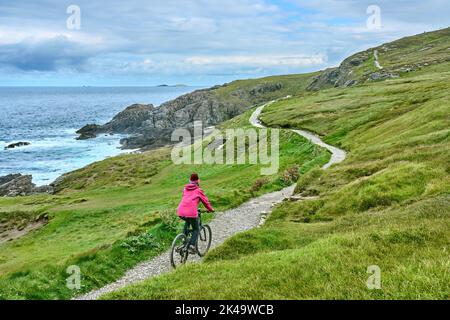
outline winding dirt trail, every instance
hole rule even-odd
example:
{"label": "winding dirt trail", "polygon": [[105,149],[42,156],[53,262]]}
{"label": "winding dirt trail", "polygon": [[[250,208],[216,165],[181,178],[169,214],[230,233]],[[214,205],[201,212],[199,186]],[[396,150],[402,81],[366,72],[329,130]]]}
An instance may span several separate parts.
{"label": "winding dirt trail", "polygon": [[[274,205],[293,194],[294,186],[291,186],[280,191],[269,193],[250,200],[237,207],[218,214],[212,221],[208,223],[211,227],[213,233],[211,247],[211,249],[223,243],[225,240],[239,232],[243,232],[258,226]],[[163,253],[130,269],[122,278],[115,282],[77,298],[75,300],[93,300],[98,298],[102,295],[154,276],[169,272],[173,269],[170,264],[170,249]],[[200,260],[198,256],[189,255],[188,263]]]}
{"label": "winding dirt trail", "polygon": [[[320,137],[310,132],[304,130],[292,129],[292,131],[300,135],[309,140],[313,143],[321,147],[325,148],[331,152],[331,157],[328,163],[321,168],[325,169],[329,168],[331,165],[339,163],[346,159],[346,152],[343,150],[336,147],[330,145],[322,141]],[[265,128],[265,127],[258,118],[264,108],[269,105],[276,101],[272,101],[268,103],[259,107],[254,111],[249,120],[252,125],[258,128]]]}
{"label": "winding dirt trail", "polygon": [[374,50],[374,61],[375,67],[379,69],[379,70],[383,70],[384,69],[379,62],[378,55],[378,50]]}
{"label": "winding dirt trail", "polygon": [[[237,207],[218,214],[209,224],[213,232],[213,236],[211,249],[223,243],[227,239],[237,233],[245,231],[256,227],[261,224],[274,205],[291,196],[295,188],[295,184],[279,191],[269,193],[250,200]],[[93,300],[98,298],[104,294],[115,291],[128,285],[168,272],[172,270],[170,263],[170,249],[163,253],[130,269],[123,277],[115,282],[76,298],[76,300]],[[322,141],[318,136],[303,130],[291,130],[294,132],[308,139],[314,143],[329,150],[332,154],[330,161],[322,167],[325,169],[333,164],[338,163],[344,160],[346,155],[345,151],[327,144]],[[254,111],[249,120],[252,125],[259,128],[265,128],[258,118],[264,107],[276,101],[272,101],[259,107]],[[201,260],[196,256],[189,256],[189,261],[193,262]]]}

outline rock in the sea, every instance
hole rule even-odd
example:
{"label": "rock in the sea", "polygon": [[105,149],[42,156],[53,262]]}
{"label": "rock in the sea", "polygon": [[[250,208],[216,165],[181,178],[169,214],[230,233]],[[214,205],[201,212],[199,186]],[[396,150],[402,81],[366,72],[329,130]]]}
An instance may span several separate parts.
{"label": "rock in the sea", "polygon": [[258,83],[249,88],[237,87],[226,92],[220,91],[229,84],[194,91],[162,104],[158,108],[152,105],[136,104],[128,107],[117,115],[109,122],[102,126],[90,125],[84,127],[78,131],[80,135],[79,139],[89,138],[101,133],[113,133],[128,134],[129,136],[121,140],[122,147],[127,149],[142,148],[148,149],[174,143],[170,140],[172,132],[177,128],[190,129],[195,121],[201,121],[204,129],[205,128],[230,119],[249,109],[256,104],[261,103],[278,96],[283,97],[283,83],[267,81],[263,83]]}
{"label": "rock in the sea", "polygon": [[89,124],[80,129],[75,133],[79,134],[78,140],[82,140],[94,138],[99,134],[103,133],[116,134],[129,134],[136,133],[142,126],[144,122],[151,119],[154,108],[153,104],[134,104],[129,106],[124,110],[116,115],[112,120],[104,125]]}
{"label": "rock in the sea", "polygon": [[151,104],[134,104],[129,106],[124,110],[119,113],[109,122],[102,127],[103,132],[119,133],[132,133],[136,132],[136,129],[140,128],[144,122],[151,119],[153,114],[154,106]]}
{"label": "rock in the sea", "polygon": [[94,124],[88,124],[75,132],[80,135],[75,139],[80,140],[84,140],[94,138],[96,137],[99,132],[100,134],[101,128],[100,130],[101,126]]}
{"label": "rock in the sea", "polygon": [[12,149],[18,147],[27,146],[31,144],[30,142],[16,142],[18,143],[13,143],[8,145],[4,148],[5,150],[10,149]]}

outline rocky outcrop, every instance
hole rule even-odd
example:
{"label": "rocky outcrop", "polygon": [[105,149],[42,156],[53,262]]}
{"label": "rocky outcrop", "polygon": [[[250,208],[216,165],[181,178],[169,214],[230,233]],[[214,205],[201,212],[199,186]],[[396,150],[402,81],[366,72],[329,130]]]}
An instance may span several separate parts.
{"label": "rocky outcrop", "polygon": [[134,104],[129,106],[124,110],[116,115],[112,120],[104,125],[88,124],[76,132],[80,135],[77,139],[81,140],[93,138],[102,133],[115,133],[126,134],[135,133],[139,131],[145,121],[151,119],[154,108],[152,104]]}
{"label": "rocky outcrop", "polygon": [[10,197],[19,196],[23,196],[31,194],[35,186],[32,182],[32,178],[31,175],[23,175],[15,176],[7,178],[7,182],[0,185],[0,196],[6,196]]}
{"label": "rocky outcrop", "polygon": [[334,87],[336,84],[340,76],[340,72],[339,68],[330,68],[321,72],[320,74],[313,78],[312,82],[307,86],[307,90],[312,91],[316,91],[330,87]]}
{"label": "rocky outcrop", "polygon": [[255,95],[262,94],[279,90],[282,88],[282,84],[280,83],[272,83],[270,84],[264,84],[257,86],[254,88],[250,90],[250,94],[254,96]]}
{"label": "rocky outcrop", "polygon": [[204,127],[216,124],[234,117],[246,110],[252,105],[249,92],[239,97],[234,96],[236,100],[232,98],[219,95],[215,90],[199,90],[192,93],[181,96],[171,101],[164,103],[154,111],[152,119],[145,122],[145,128],[165,129],[169,128],[188,127],[192,125],[194,121],[202,121]]}
{"label": "rocky outcrop", "polygon": [[94,138],[98,135],[97,134],[101,133],[101,126],[94,124],[88,124],[75,132],[80,135],[77,138],[77,140],[84,140]]}
{"label": "rocky outcrop", "polygon": [[174,128],[192,129],[194,121],[201,121],[204,128],[214,125],[232,118],[247,110],[255,104],[264,101],[264,95],[275,93],[283,88],[283,83],[263,82],[249,88],[237,88],[233,90],[227,88],[229,84],[196,91],[181,96],[156,107],[152,105],[133,105],[128,107],[106,124],[101,126],[93,124],[87,125],[78,131],[79,139],[85,139],[95,137],[98,133],[129,134],[120,141],[123,148],[130,149],[144,148],[146,149],[158,147],[173,143],[170,138]]}
{"label": "rocky outcrop", "polygon": [[323,71],[317,76],[311,82],[306,89],[310,91],[315,91],[332,87],[346,87],[353,86],[359,83],[360,80],[361,79],[354,74],[354,69],[359,66],[366,62],[370,57],[370,53],[366,51],[354,55],[344,60],[338,68],[333,68],[327,69]]}
{"label": "rocky outcrop", "polygon": [[171,135],[175,128],[182,128],[190,130],[193,126],[194,121],[201,121],[204,128],[227,120],[241,113],[252,105],[247,103],[243,99],[237,104],[218,97],[213,90],[199,90],[192,93],[184,95],[163,104],[158,108],[154,109],[149,119],[144,122],[141,127],[134,130],[135,133],[121,140],[123,148],[131,149],[144,148],[152,148],[159,147],[173,143],[171,140]]}
{"label": "rocky outcrop", "polygon": [[377,81],[394,78],[398,78],[400,76],[397,74],[395,74],[387,72],[377,72],[370,74],[369,79],[369,80],[373,81]]}
{"label": "rocky outcrop", "polygon": [[27,146],[31,144],[30,142],[16,142],[18,143],[13,143],[8,145],[3,148],[6,150],[11,149],[24,146]]}
{"label": "rocky outcrop", "polygon": [[116,115],[113,119],[102,127],[105,132],[116,133],[133,133],[137,131],[142,126],[144,122],[152,118],[152,113],[155,109],[152,104],[134,104],[129,106],[124,110]]}
{"label": "rocky outcrop", "polygon": [[42,185],[44,186],[35,187],[32,192],[33,193],[42,193],[55,194],[53,185]]}
{"label": "rocky outcrop", "polygon": [[20,177],[22,175],[20,174],[11,174],[4,176],[0,177],[0,186],[9,182],[15,179]]}
{"label": "rocky outcrop", "polygon": [[380,81],[400,77],[402,74],[419,70],[434,65],[450,61],[448,42],[450,38],[450,28],[445,28],[440,30],[429,32],[414,36],[407,37],[355,54],[344,60],[339,67],[324,70],[317,75],[307,87],[308,90],[313,91],[334,87],[347,87],[362,83],[369,81]]}
{"label": "rocky outcrop", "polygon": [[53,186],[46,186],[36,187],[36,185],[32,183],[32,175],[12,174],[6,176],[0,177],[0,196],[14,197],[17,196],[24,196],[37,193],[53,193]]}
{"label": "rocky outcrop", "polygon": [[171,136],[173,129],[161,129],[150,128],[142,130],[142,133],[123,138],[120,142],[123,149],[149,149],[161,147],[168,145],[172,143]]}

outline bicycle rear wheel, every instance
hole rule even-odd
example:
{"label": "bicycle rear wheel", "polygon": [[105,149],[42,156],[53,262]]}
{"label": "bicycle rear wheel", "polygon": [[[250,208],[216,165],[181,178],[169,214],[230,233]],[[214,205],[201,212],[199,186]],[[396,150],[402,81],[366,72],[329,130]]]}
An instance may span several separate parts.
{"label": "bicycle rear wheel", "polygon": [[176,267],[181,265],[185,263],[187,259],[188,255],[187,242],[187,238],[184,234],[180,234],[175,237],[172,244],[170,259],[172,267],[175,269]]}
{"label": "bicycle rear wheel", "polygon": [[197,251],[199,256],[201,257],[205,255],[208,251],[211,245],[212,236],[212,232],[210,226],[208,225],[202,225],[201,229],[200,227],[199,235],[197,243]]}

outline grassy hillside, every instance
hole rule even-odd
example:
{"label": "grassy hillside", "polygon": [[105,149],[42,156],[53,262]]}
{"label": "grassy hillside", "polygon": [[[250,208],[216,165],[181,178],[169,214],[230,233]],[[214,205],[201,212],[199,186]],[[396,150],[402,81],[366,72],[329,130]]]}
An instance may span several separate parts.
{"label": "grassy hillside", "polygon": [[[328,69],[316,76],[307,88],[310,90],[319,90],[334,87],[345,87],[363,83],[370,83],[391,78],[395,78],[406,75],[411,72],[419,71],[427,68],[432,65],[436,65],[450,61],[450,28],[440,30],[421,34],[416,36],[406,37],[390,43],[381,45],[355,54],[349,57],[342,62],[338,68],[334,68]],[[379,65],[375,64],[377,56]]]}
{"label": "grassy hillside", "polygon": [[[223,86],[221,86],[214,90],[214,94],[218,96],[219,101],[233,102],[239,104],[245,102],[252,106],[276,99],[284,97],[291,94],[305,91],[306,88],[312,78],[319,74],[317,73],[298,74],[277,76],[273,76],[255,79],[237,80]],[[270,85],[278,85],[279,89],[272,91],[266,87],[270,87]]]}
{"label": "grassy hillside", "polygon": [[[270,106],[262,115],[263,122],[270,126],[288,128],[303,128],[319,134],[329,143],[340,146],[348,151],[348,158],[342,163],[327,170],[314,169],[300,176],[296,191],[303,196],[314,196],[308,200],[285,202],[277,207],[263,227],[235,236],[210,253],[203,265],[188,265],[173,272],[144,282],[105,296],[106,299],[387,299],[447,299],[450,295],[450,261],[449,257],[450,231],[450,95],[448,88],[450,77],[450,63],[443,61],[402,75],[400,78],[379,82],[370,82],[350,88],[336,88],[312,92],[304,92]],[[367,267],[377,265],[381,270],[382,289],[370,291],[365,284],[368,278]],[[393,57],[415,52],[414,64],[428,59],[426,54],[421,55],[411,49],[421,41],[421,35],[398,43],[412,43],[401,48]],[[450,47],[449,40],[440,47]]]}
{"label": "grassy hillside", "polygon": [[415,67],[420,69],[429,65],[441,63],[446,61],[450,61],[450,48],[449,44],[450,38],[450,28],[446,28],[441,30],[430,32],[417,36],[406,37],[382,46],[375,48],[379,50],[379,61],[382,66],[391,70],[398,70],[406,66]]}
{"label": "grassy hillside", "polygon": [[[215,91],[231,101],[241,94],[245,96],[259,84],[283,82],[280,90],[265,92],[253,102],[263,102],[288,95],[293,97],[266,108],[261,119],[270,126],[307,129],[321,135],[328,143],[340,146],[348,151],[348,158],[342,163],[324,171],[318,168],[329,159],[329,154],[287,130],[282,131],[280,144],[281,166],[278,174],[262,180],[257,165],[177,165],[171,163],[168,148],[134,155],[125,155],[105,160],[68,174],[61,185],[63,189],[59,194],[0,199],[0,225],[15,225],[48,217],[46,225],[16,240],[0,243],[0,299],[66,299],[101,286],[118,278],[129,268],[167,248],[178,227],[172,220],[182,187],[191,171],[199,171],[203,186],[218,211],[237,205],[256,195],[279,189],[293,182],[285,179],[284,171],[297,166],[301,174],[296,191],[310,200],[285,202],[276,208],[263,227],[235,236],[211,252],[202,265],[188,265],[168,274],[111,294],[105,298],[169,299],[184,298],[216,299],[347,298],[424,298],[447,299],[450,295],[449,255],[450,199],[449,137],[450,113],[448,86],[450,78],[450,63],[441,59],[434,63],[424,63],[431,55],[414,47],[427,42],[438,33],[400,40],[405,45],[389,46],[389,55],[380,50],[380,62],[386,66],[398,65],[398,57],[408,56],[408,63],[423,66],[401,74],[399,78],[380,82],[371,81],[349,88],[335,88],[311,92],[305,90],[315,74],[274,77],[234,82]],[[73,292],[66,287],[66,268],[71,265],[80,265],[82,273],[82,290]],[[379,265],[382,273],[382,290],[368,290],[365,283],[369,275],[366,271],[369,265]],[[222,129],[248,126],[250,111],[221,125]],[[440,56],[450,42],[446,33],[435,38]]]}
{"label": "grassy hillside", "polygon": [[[0,198],[0,220],[7,221],[27,218],[31,221],[45,214],[49,217],[49,223],[43,227],[13,241],[0,243],[0,299],[65,299],[104,285],[118,278],[134,265],[159,253],[167,248],[180,226],[172,222],[182,189],[192,171],[198,171],[202,180],[202,186],[218,211],[233,207],[256,195],[279,189],[292,183],[284,178],[283,171],[297,166],[303,172],[328,161],[329,154],[284,129],[280,136],[281,154],[279,174],[261,180],[259,165],[173,165],[170,159],[170,149],[161,149],[140,154],[118,156],[94,164],[66,175],[62,185],[63,191],[56,195],[42,195],[14,198]],[[71,265],[80,266],[82,274],[82,288],[79,292],[66,289],[66,268]],[[248,126],[248,113],[223,125],[223,128]]]}
{"label": "grassy hillside", "polygon": [[450,28],[446,28],[438,31],[430,32],[417,36],[406,37],[390,43],[373,48],[355,55],[346,60],[351,61],[358,57],[365,56],[369,58],[366,61],[353,69],[353,74],[360,77],[364,77],[371,73],[379,71],[375,66],[374,50],[378,51],[378,59],[380,64],[385,70],[385,72],[391,72],[397,74],[401,74],[419,70],[427,66],[450,61],[450,50],[449,46],[450,38]]}

